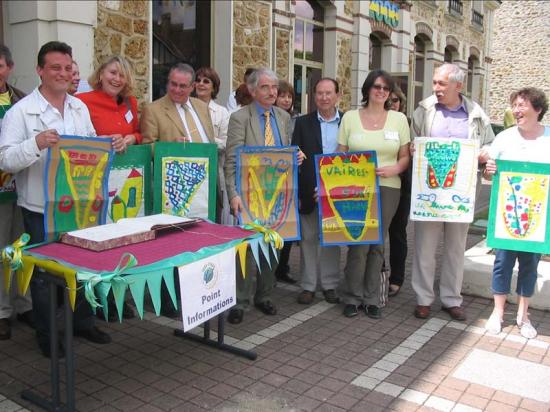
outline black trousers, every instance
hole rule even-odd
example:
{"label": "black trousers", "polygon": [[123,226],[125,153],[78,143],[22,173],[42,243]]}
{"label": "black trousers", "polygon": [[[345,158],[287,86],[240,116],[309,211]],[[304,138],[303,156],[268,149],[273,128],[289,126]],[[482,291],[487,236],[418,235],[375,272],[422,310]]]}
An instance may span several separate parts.
{"label": "black trousers", "polygon": [[409,217],[411,200],[411,170],[409,169],[401,174],[401,188],[399,205],[395,214],[389,227],[390,259],[390,266],[391,272],[389,280],[390,284],[401,286],[404,282],[405,264],[408,251],[407,242],[407,226]]}
{"label": "black trousers", "polygon": [[[31,293],[33,304],[33,315],[38,339],[46,339],[49,335],[49,306],[50,302],[49,291],[49,284],[45,281],[37,276],[33,276],[30,285]],[[88,330],[94,326],[94,319],[92,309],[85,299],[80,289],[76,295],[75,309],[73,319],[74,331]],[[23,221],[26,233],[30,234],[30,240],[29,244],[34,244],[39,243],[45,240],[44,227],[44,215],[22,208],[23,217]],[[63,294],[58,292],[58,305],[62,302]],[[39,269],[35,267],[35,273]]]}

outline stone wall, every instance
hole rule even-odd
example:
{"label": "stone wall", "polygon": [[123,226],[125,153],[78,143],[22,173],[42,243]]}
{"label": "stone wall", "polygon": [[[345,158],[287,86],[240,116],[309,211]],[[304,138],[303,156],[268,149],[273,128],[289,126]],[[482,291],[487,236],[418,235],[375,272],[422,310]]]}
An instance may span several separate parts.
{"label": "stone wall", "polygon": [[151,91],[149,87],[149,42],[148,25],[151,18],[149,14],[149,3],[145,0],[99,0],[97,11],[97,25],[94,36],[94,68],[98,67],[105,59],[114,54],[122,55],[130,61],[133,67],[136,80],[136,88],[133,93],[141,104],[148,102]]}
{"label": "stone wall", "polygon": [[289,61],[290,57],[289,54],[290,32],[286,30],[280,29],[275,30],[276,35],[275,37],[276,51],[275,49],[276,57],[276,64],[275,71],[280,79],[289,81]]}
{"label": "stone wall", "polygon": [[336,78],[340,86],[341,97],[339,105],[340,110],[345,111],[351,109],[351,92],[352,88],[351,79],[352,60],[351,45],[351,35],[344,33],[338,33],[337,40],[337,57],[338,59],[337,74]]}
{"label": "stone wall", "polygon": [[[542,1],[516,1],[504,0],[495,14],[492,49],[493,62],[491,66],[490,77],[491,85],[490,89],[489,112],[492,122],[502,124],[504,111],[509,105],[508,99],[512,91],[523,87],[530,86],[541,88],[550,98],[550,47],[548,43],[550,36],[550,2]],[[543,118],[543,123],[550,124],[550,113]]]}
{"label": "stone wall", "polygon": [[259,1],[253,1],[233,0],[233,66],[232,83],[233,89],[237,88],[242,81],[244,73],[247,67],[270,67],[270,37],[271,15],[271,8],[268,3]]}

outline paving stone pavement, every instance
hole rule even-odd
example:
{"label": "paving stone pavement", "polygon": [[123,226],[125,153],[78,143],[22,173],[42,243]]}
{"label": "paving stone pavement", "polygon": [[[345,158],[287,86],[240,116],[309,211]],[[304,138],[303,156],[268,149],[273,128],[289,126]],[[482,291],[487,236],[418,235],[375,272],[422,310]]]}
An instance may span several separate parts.
{"label": "paving stone pavement", "polygon": [[[410,256],[405,286],[400,293],[389,301],[380,320],[373,320],[361,313],[351,320],[342,316],[342,305],[331,305],[323,301],[319,292],[313,304],[306,307],[295,302],[300,287],[279,284],[272,295],[280,310],[276,316],[265,316],[255,309],[248,311],[241,325],[226,325],[227,343],[257,351],[258,359],[251,361],[173,336],[173,330],[180,327],[180,322],[146,313],[145,319],[109,324],[98,322],[114,338],[111,345],[94,345],[75,337],[77,410],[85,411],[290,411],[550,411],[550,313],[532,310],[531,319],[540,334],[535,340],[526,341],[513,323],[515,307],[509,306],[503,331],[499,336],[486,335],[483,326],[493,307],[490,300],[466,296],[464,300],[468,322],[451,321],[436,303],[431,319],[419,320],[412,315],[416,300],[410,285]],[[39,410],[19,397],[22,389],[31,388],[46,395],[49,388],[49,362],[40,355],[31,329],[14,321],[11,340],[0,342],[0,411]],[[299,279],[299,248],[294,246],[291,256],[291,274]],[[511,374],[511,365],[521,369]]]}

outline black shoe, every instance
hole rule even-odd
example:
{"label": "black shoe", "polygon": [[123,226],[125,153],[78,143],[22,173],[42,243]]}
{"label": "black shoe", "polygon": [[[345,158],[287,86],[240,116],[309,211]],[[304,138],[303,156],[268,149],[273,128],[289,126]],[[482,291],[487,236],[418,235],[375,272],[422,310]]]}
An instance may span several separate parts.
{"label": "black shoe", "polygon": [[315,293],[310,291],[304,290],[297,296],[297,301],[299,304],[303,304],[308,305],[312,303],[314,299]]}
{"label": "black shoe", "polygon": [[244,311],[241,309],[230,309],[229,314],[227,319],[229,323],[234,324],[239,324],[243,321]]}
{"label": "black shoe", "polygon": [[267,301],[263,302],[260,302],[255,304],[256,309],[257,308],[265,314],[268,315],[275,315],[277,314],[277,310],[276,308],[271,301]]}
{"label": "black shoe", "polygon": [[17,319],[18,321],[26,324],[30,327],[34,329],[35,327],[34,318],[32,310],[29,310],[25,312],[20,314],[17,314]]}
{"label": "black shoe", "polygon": [[346,304],[343,312],[344,316],[349,317],[353,317],[358,315],[358,309],[356,305],[350,304]]}
{"label": "black shoe", "polygon": [[2,318],[4,319],[0,319],[0,340],[7,340],[11,338],[11,327],[10,322],[8,318]]}
{"label": "black shoe", "polygon": [[365,312],[367,316],[373,319],[380,319],[382,316],[382,309],[375,305],[369,305],[365,308]]}
{"label": "black shoe", "polygon": [[74,336],[78,336],[83,338],[93,343],[100,344],[106,344],[111,343],[111,336],[106,333],[100,330],[97,326],[93,326],[92,328],[84,330],[74,330]]}
{"label": "black shoe", "polygon": [[277,274],[276,277],[277,281],[283,282],[284,283],[293,284],[297,283],[297,281],[289,276],[288,273],[280,273],[282,274]]}
{"label": "black shoe", "polygon": [[326,302],[333,304],[335,304],[339,303],[340,300],[336,293],[334,289],[330,289],[328,290],[324,290],[323,293],[324,297]]}

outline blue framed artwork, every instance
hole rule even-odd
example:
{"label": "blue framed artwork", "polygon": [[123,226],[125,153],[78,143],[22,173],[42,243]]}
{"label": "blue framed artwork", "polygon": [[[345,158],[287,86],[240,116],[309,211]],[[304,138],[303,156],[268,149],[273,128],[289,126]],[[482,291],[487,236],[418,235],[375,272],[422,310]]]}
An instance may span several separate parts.
{"label": "blue framed artwork", "polygon": [[239,224],[255,222],[277,231],[285,241],[300,240],[300,224],[298,208],[298,185],[297,146],[273,147],[242,147],[237,148],[236,159],[236,187],[243,204],[243,210],[239,218]]}
{"label": "blue framed artwork", "polygon": [[315,163],[318,193],[320,238],[322,246],[364,244],[382,244],[382,230],[379,179],[375,172],[377,165],[376,151],[365,151],[363,152],[349,152],[345,153],[321,154],[315,156]]}

